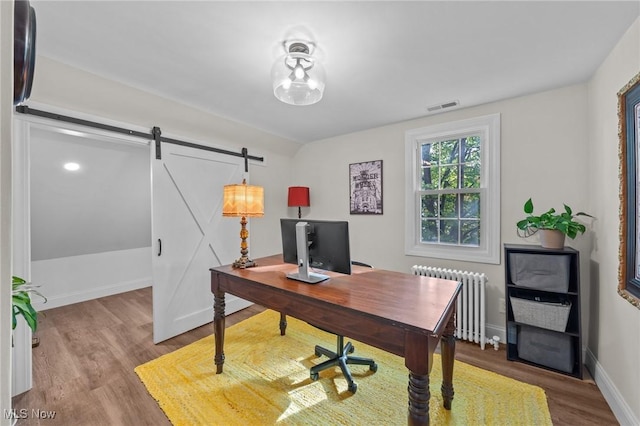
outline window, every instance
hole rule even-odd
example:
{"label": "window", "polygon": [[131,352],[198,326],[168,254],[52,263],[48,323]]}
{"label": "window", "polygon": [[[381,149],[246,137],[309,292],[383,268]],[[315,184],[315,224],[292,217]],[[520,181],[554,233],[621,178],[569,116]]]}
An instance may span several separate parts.
{"label": "window", "polygon": [[499,186],[500,124],[499,114],[472,119],[435,125],[406,132],[406,208],[405,253],[411,255],[498,264],[500,260],[500,190]]}

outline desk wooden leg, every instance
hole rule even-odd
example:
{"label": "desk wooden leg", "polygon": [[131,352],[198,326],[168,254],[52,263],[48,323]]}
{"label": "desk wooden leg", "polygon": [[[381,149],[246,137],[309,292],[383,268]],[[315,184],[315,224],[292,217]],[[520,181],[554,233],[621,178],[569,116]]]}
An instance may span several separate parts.
{"label": "desk wooden leg", "polygon": [[433,352],[437,345],[438,339],[418,334],[407,333],[405,337],[405,365],[409,370],[408,393],[408,425],[429,425],[429,402],[430,398],[429,381],[429,374],[431,370],[433,358]]}
{"label": "desk wooden leg", "polygon": [[441,389],[445,409],[450,411],[454,395],[453,380],[453,371],[455,355],[455,339],[454,334],[455,330],[454,317],[456,315],[452,315],[441,338],[441,354],[443,378]]}
{"label": "desk wooden leg", "polygon": [[409,402],[408,425],[429,425],[429,402],[430,398],[429,383],[429,375],[420,375],[409,372],[409,382],[408,386]]}
{"label": "desk wooden leg", "polygon": [[225,358],[224,353],[225,314],[225,292],[216,292],[214,295],[214,323],[215,345],[215,354],[214,361],[217,368],[216,374],[219,374],[223,372],[223,366]]}
{"label": "desk wooden leg", "polygon": [[280,333],[283,337],[286,333],[287,324],[286,315],[282,313],[280,313],[280,323],[279,321]]}

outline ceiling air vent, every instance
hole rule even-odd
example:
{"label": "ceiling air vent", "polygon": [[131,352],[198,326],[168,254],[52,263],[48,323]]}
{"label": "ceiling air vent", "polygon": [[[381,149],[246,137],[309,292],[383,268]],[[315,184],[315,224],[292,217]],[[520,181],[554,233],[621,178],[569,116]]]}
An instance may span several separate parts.
{"label": "ceiling air vent", "polygon": [[459,101],[455,100],[457,101],[452,101],[441,104],[435,105],[428,107],[427,108],[428,112],[437,112],[446,109],[454,107],[459,105]]}

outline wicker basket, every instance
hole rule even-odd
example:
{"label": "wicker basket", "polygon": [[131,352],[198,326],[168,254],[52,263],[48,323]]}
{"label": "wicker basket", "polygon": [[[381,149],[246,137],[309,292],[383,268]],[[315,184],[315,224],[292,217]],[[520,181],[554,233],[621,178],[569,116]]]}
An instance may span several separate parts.
{"label": "wicker basket", "polygon": [[516,297],[510,297],[514,318],[516,322],[527,324],[555,331],[565,332],[571,307],[571,302],[559,303],[544,302],[524,299]]}

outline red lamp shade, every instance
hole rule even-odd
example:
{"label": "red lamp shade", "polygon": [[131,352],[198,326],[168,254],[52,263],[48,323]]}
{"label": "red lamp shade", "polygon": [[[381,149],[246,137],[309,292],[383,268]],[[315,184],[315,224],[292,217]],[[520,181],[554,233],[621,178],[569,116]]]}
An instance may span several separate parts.
{"label": "red lamp shade", "polygon": [[309,187],[294,186],[288,188],[288,206],[293,207],[299,207],[303,206],[306,207],[310,206]]}

